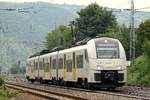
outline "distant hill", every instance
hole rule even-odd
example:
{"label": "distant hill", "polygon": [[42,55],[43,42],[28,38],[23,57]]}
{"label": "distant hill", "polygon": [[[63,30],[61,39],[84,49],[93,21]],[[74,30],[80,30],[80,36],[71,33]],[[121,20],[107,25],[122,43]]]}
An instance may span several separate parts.
{"label": "distant hill", "polygon": [[[120,12],[113,12],[113,13],[116,17],[119,24],[124,24],[128,26],[130,26],[130,15],[131,15],[130,11],[122,11]],[[135,14],[135,27],[139,27],[137,26],[143,21],[147,19],[150,19],[150,12],[148,12],[136,11]]]}
{"label": "distant hill", "polygon": [[[25,66],[25,61],[27,57],[35,52],[40,50],[44,48],[44,44],[46,34],[60,25],[68,25],[70,21],[74,20],[78,16],[76,12],[80,10],[81,8],[85,8],[83,6],[69,5],[59,5],[46,3],[42,2],[34,3],[8,3],[0,2],[0,57],[0,66],[6,67],[10,67],[12,63],[17,63],[20,59],[23,66],[24,64]],[[129,19],[130,17],[130,12],[128,11],[125,11],[121,12],[113,12],[113,13],[116,17],[119,24],[124,24],[129,25],[130,21]],[[136,27],[142,21],[146,19],[150,18],[150,13],[146,12],[136,12],[135,17],[135,21]]]}

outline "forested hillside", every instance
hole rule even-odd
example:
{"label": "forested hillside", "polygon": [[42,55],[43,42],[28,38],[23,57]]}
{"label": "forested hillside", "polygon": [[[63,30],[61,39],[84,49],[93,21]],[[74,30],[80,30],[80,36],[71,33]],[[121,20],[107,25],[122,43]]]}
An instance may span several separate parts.
{"label": "forested hillside", "polygon": [[[5,3],[0,3],[0,45],[1,51],[0,53],[1,57],[0,62],[1,66],[9,67],[13,64],[18,62],[18,60],[21,60],[21,62],[25,62],[26,58],[30,55],[44,48],[44,39],[47,33],[59,25],[64,24],[62,25],[67,25],[69,22],[75,18],[75,13],[78,9],[80,7],[76,6],[74,7],[68,6],[51,5],[46,3],[42,3],[38,2],[40,3],[27,3],[23,4]],[[20,10],[2,10],[5,9],[11,9],[9,8],[14,9],[24,8],[28,8],[30,9]],[[71,7],[72,9],[68,8]]]}

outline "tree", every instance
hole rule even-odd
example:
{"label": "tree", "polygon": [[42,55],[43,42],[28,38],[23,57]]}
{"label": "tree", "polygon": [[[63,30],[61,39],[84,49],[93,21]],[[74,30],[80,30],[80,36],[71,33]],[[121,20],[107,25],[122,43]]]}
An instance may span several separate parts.
{"label": "tree", "polygon": [[149,59],[150,57],[150,40],[145,40],[143,44],[143,47],[142,47],[145,54],[148,55]]}
{"label": "tree", "polygon": [[11,74],[18,74],[18,73],[20,69],[20,65],[18,64],[12,64],[12,67],[10,69]]}
{"label": "tree", "polygon": [[107,32],[104,34],[103,35],[99,34],[99,36],[104,36],[118,39],[122,44],[125,49],[127,57],[128,60],[129,58],[129,47],[130,49],[129,45],[130,47],[129,42],[129,36],[130,32],[129,28],[127,28],[124,24],[119,26],[118,24],[116,31],[113,31]]}
{"label": "tree", "polygon": [[96,3],[92,4],[83,9],[80,10],[80,12],[78,12],[79,18],[76,18],[76,20],[77,26],[76,26],[79,32],[79,33],[82,37],[82,39],[86,37],[94,37],[98,35],[99,34],[103,34],[108,31],[115,27],[116,23],[116,18],[112,15],[112,11],[107,11],[106,8],[101,7],[97,4]]}
{"label": "tree", "polygon": [[46,36],[46,47],[49,49],[51,49],[55,47],[64,47],[62,48],[68,47],[71,43],[72,38],[71,40],[72,36],[71,35],[71,31],[69,27],[61,25],[62,26],[60,26],[51,32],[47,34],[49,35]]}
{"label": "tree", "polygon": [[0,75],[2,71],[2,67],[0,65]]}
{"label": "tree", "polygon": [[137,43],[136,47],[139,53],[140,54],[141,54],[145,51],[144,50],[148,51],[145,49],[149,48],[150,34],[150,19],[148,20],[147,20],[143,22],[139,25],[139,27],[137,31]]}

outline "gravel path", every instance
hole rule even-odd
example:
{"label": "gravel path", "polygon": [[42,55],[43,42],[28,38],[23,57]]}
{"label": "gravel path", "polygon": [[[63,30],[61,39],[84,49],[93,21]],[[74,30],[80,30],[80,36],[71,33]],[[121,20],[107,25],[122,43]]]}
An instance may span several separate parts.
{"label": "gravel path", "polygon": [[142,87],[130,86],[125,86],[121,88],[120,87],[120,92],[126,94],[133,95],[137,96],[146,97],[150,98],[150,88],[146,87]]}

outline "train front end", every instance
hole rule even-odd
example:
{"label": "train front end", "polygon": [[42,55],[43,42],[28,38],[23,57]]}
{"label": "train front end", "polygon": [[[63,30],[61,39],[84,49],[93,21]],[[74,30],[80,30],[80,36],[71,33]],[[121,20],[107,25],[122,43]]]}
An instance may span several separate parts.
{"label": "train front end", "polygon": [[99,38],[93,39],[88,42],[89,66],[89,79],[90,83],[100,87],[109,88],[115,88],[121,86],[122,86],[126,83],[127,79],[127,63],[128,63],[126,59],[125,51],[122,45],[119,40],[111,38],[107,38],[106,37],[102,38]]}

